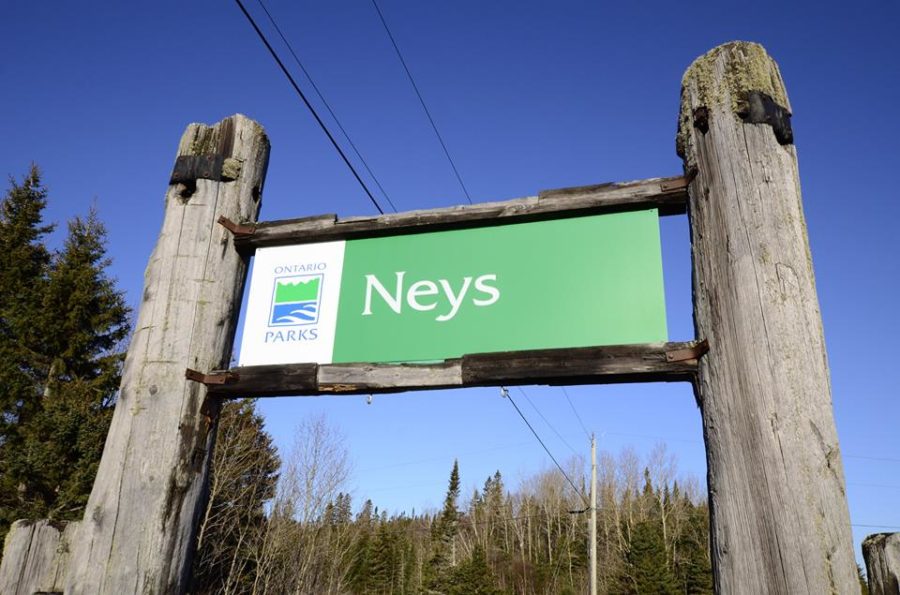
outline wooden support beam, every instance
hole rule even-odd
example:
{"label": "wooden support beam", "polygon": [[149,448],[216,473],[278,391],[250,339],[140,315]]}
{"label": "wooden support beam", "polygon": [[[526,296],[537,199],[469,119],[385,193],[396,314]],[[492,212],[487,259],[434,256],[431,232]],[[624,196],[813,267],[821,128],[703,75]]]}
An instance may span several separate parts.
{"label": "wooden support beam", "polygon": [[709,340],[710,353],[700,361],[696,394],[701,410],[707,451],[713,572],[716,593],[859,593],[843,470],[833,414],[824,338],[801,199],[796,153],[790,128],[790,107],[778,67],[760,45],[737,41],[716,48],[694,61],[683,77],[677,146],[687,171],[698,172],[690,184],[688,210],[691,224],[696,334]]}
{"label": "wooden support beam", "polygon": [[474,354],[438,363],[424,364],[300,364],[238,367],[222,373],[223,382],[213,374],[205,376],[209,394],[221,397],[305,396],[336,394],[368,394],[400,392],[414,390],[528,384],[599,384],[629,382],[692,381],[699,359],[706,350],[705,342],[628,345]]}
{"label": "wooden support beam", "polygon": [[697,368],[698,359],[705,351],[705,343],[665,343],[576,348],[469,355],[463,358],[463,384],[472,386],[487,385],[554,384],[605,384],[629,382],[691,381]]}
{"label": "wooden support beam", "polygon": [[179,146],[175,169],[166,197],[163,227],[146,271],[141,306],[123,369],[120,393],[84,518],[74,540],[64,592],[68,594],[129,594],[136,593],[179,594],[187,591],[197,523],[204,507],[211,448],[214,441],[217,400],[208,402],[205,385],[185,379],[185,368],[208,370],[227,366],[230,357],[248,261],[231,248],[231,233],[218,223],[219,216],[238,221],[256,221],[269,153],[269,142],[261,126],[239,114],[211,126],[195,124],[188,127]]}
{"label": "wooden support beam", "polygon": [[662,214],[684,213],[687,196],[686,191],[688,179],[683,176],[616,183],[543,191],[537,196],[501,201],[367,217],[356,217],[340,219],[334,214],[296,219],[258,223],[250,229],[243,227],[243,231],[234,237],[235,247],[248,253],[260,247],[319,242],[359,237],[372,237],[496,224],[628,210],[659,208]]}

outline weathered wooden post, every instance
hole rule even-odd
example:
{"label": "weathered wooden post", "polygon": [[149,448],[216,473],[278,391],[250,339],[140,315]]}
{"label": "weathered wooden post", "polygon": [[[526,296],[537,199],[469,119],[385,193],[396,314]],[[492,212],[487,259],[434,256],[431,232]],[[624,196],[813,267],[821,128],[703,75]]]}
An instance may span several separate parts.
{"label": "weathered wooden post", "polygon": [[862,543],[862,551],[866,566],[869,588],[871,595],[900,595],[900,533],[881,533],[868,536]]}
{"label": "weathered wooden post", "polygon": [[13,523],[5,540],[3,560],[0,564],[0,595],[32,595],[36,593],[62,593],[72,546],[81,522],[57,522],[45,520],[20,520]]}
{"label": "weathered wooden post", "polygon": [[718,47],[696,60],[686,71],[682,85],[677,147],[688,174],[695,175],[688,190],[692,245],[695,323],[697,336],[709,341],[709,352],[701,361],[695,391],[702,415],[707,454],[713,576],[717,593],[858,593],[845,484],[831,401],[829,373],[799,184],[797,160],[790,124],[790,107],[778,67],[760,45],[736,41]]}
{"label": "weathered wooden post", "polygon": [[233,221],[256,221],[269,152],[269,142],[261,126],[244,116],[234,115],[212,126],[191,124],[182,137],[165,204],[165,216],[161,234],[146,271],[143,299],[124,369],[121,390],[94,486],[69,561],[65,594],[182,593],[187,587],[197,517],[203,506],[217,407],[206,399],[205,386],[185,379],[186,367],[205,371],[228,367],[247,263],[233,248],[231,233],[216,222],[222,215]]}

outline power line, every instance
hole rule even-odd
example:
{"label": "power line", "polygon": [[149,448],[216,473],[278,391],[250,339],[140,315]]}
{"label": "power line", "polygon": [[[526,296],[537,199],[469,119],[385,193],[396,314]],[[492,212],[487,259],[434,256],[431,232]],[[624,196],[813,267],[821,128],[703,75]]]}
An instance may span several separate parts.
{"label": "power line", "polygon": [[562,436],[536,406],[522,387],[517,387],[518,389],[541,418],[553,432],[576,456],[579,454]]}
{"label": "power line", "polygon": [[577,419],[579,423],[587,438],[590,439],[590,433],[587,429],[581,417],[578,413],[573,403],[570,398],[565,386],[559,386],[564,394],[567,401],[573,413]]}
{"label": "power line", "polygon": [[[546,518],[546,513],[537,513],[533,514],[527,514],[515,516],[497,516],[497,518],[478,521],[474,521],[468,516],[462,516],[459,522],[461,525],[470,526],[495,525],[505,525],[511,522],[541,518]],[[413,531],[417,531],[423,533],[430,533],[431,529],[429,526],[422,526],[412,525],[407,528]],[[568,513],[572,515],[573,511],[566,511]],[[419,517],[424,520],[425,517]],[[431,518],[437,518],[437,514],[436,516]]]}
{"label": "power line", "polygon": [[377,201],[322,120],[278,55],[243,4],[240,0],[235,0],[244,15],[281,70],[295,90],[341,157],[380,214],[385,213]]}
{"label": "power line", "polygon": [[854,527],[869,528],[876,528],[896,530],[900,530],[900,526],[883,525],[869,524],[850,524]]}
{"label": "power line", "polygon": [[473,204],[471,197],[452,158],[431,114],[415,81],[404,59],[396,41],[376,1],[372,0],[373,5],[390,40],[412,86],[429,121],[458,182],[464,193],[469,203]]}
{"label": "power line", "polygon": [[381,192],[385,199],[395,212],[398,210],[368,164],[343,126],[337,116],[296,53],[293,47],[281,30],[273,16],[264,4],[262,0],[257,0],[259,5],[265,13],[273,27],[287,48],[294,60],[309,82],[316,94],[331,116],[337,126],[346,139],[351,148],[362,163],[367,172]]}
{"label": "power line", "polygon": [[[447,461],[450,456],[443,456],[439,457],[433,457],[422,459],[411,460],[373,467],[369,467],[358,471],[361,473],[365,473],[399,467],[415,465],[440,461]],[[495,446],[490,448],[463,452],[458,454],[456,458],[482,454],[516,447],[520,447],[531,443],[528,441]]]}
{"label": "power line", "polygon": [[589,506],[585,497],[566,473],[553,455],[530,423],[516,404],[508,390],[502,387],[502,395],[507,398],[521,418],[541,445],[544,450],[576,493],[580,496],[585,503]]}
{"label": "power line", "polygon": [[879,457],[870,456],[852,455],[843,455],[844,458],[857,459],[878,461],[885,462],[891,462],[900,463],[900,459],[895,458]]}
{"label": "power line", "polygon": [[877,484],[861,483],[851,482],[847,482],[847,486],[862,487],[874,488],[883,489],[900,489],[900,485]]}

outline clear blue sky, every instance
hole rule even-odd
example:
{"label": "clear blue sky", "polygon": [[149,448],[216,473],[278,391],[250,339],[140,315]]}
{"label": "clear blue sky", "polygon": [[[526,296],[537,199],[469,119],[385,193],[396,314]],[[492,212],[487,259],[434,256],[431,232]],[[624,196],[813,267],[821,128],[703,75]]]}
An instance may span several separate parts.
{"label": "clear blue sky", "polygon": [[[835,407],[856,545],[868,533],[900,527],[900,403],[896,381],[898,251],[900,124],[896,108],[900,87],[900,6],[895,2],[754,4],[646,2],[421,2],[382,0],[381,6],[475,201],[531,195],[542,189],[677,174],[682,166],[673,149],[680,77],[692,60],[717,44],[738,38],[762,43],[780,64],[791,100],[805,206],[831,365]],[[138,303],[143,270],[159,230],[165,190],[179,136],[189,121],[213,122],[239,111],[264,124],[273,144],[261,218],[276,219],[331,212],[346,216],[373,213],[369,203],[232,2],[12,2],[0,11],[0,171],[20,177],[33,160],[42,167],[51,192],[48,219],[61,223],[95,203],[108,227],[112,270],[133,305]],[[306,415],[323,412],[343,431],[356,469],[352,482],[357,500],[367,497],[391,511],[439,505],[454,456],[459,458],[463,485],[470,490],[498,468],[513,483],[550,463],[510,406],[492,389],[380,396],[368,407],[364,397],[267,400],[262,407],[278,444],[288,444],[292,427]],[[464,199],[368,0],[322,2],[271,0],[269,7],[399,210],[461,204]],[[602,436],[601,447],[615,452],[628,444],[644,454],[660,439],[677,455],[682,472],[706,476],[699,414],[688,385],[632,385],[570,388],[574,404],[589,427]],[[692,339],[687,221],[684,217],[663,219],[662,228],[670,338]],[[559,389],[527,388],[532,401],[570,445],[586,454],[588,443]],[[519,403],[559,459],[573,454],[516,391]],[[255,0],[246,0],[250,9],[264,21]]]}

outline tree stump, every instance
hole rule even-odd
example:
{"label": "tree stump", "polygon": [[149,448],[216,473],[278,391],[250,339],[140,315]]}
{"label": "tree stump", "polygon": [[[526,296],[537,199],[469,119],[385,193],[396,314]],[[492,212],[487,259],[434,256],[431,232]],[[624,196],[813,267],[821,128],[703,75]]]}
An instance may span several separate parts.
{"label": "tree stump", "polygon": [[862,543],[862,550],[866,566],[870,595],[900,595],[900,533],[881,533],[868,536]]}
{"label": "tree stump", "polygon": [[54,522],[47,520],[32,521],[20,520],[12,524],[5,541],[4,555],[0,568],[0,593],[7,595],[32,595],[36,593],[62,593],[70,558],[71,545],[81,522]]}

